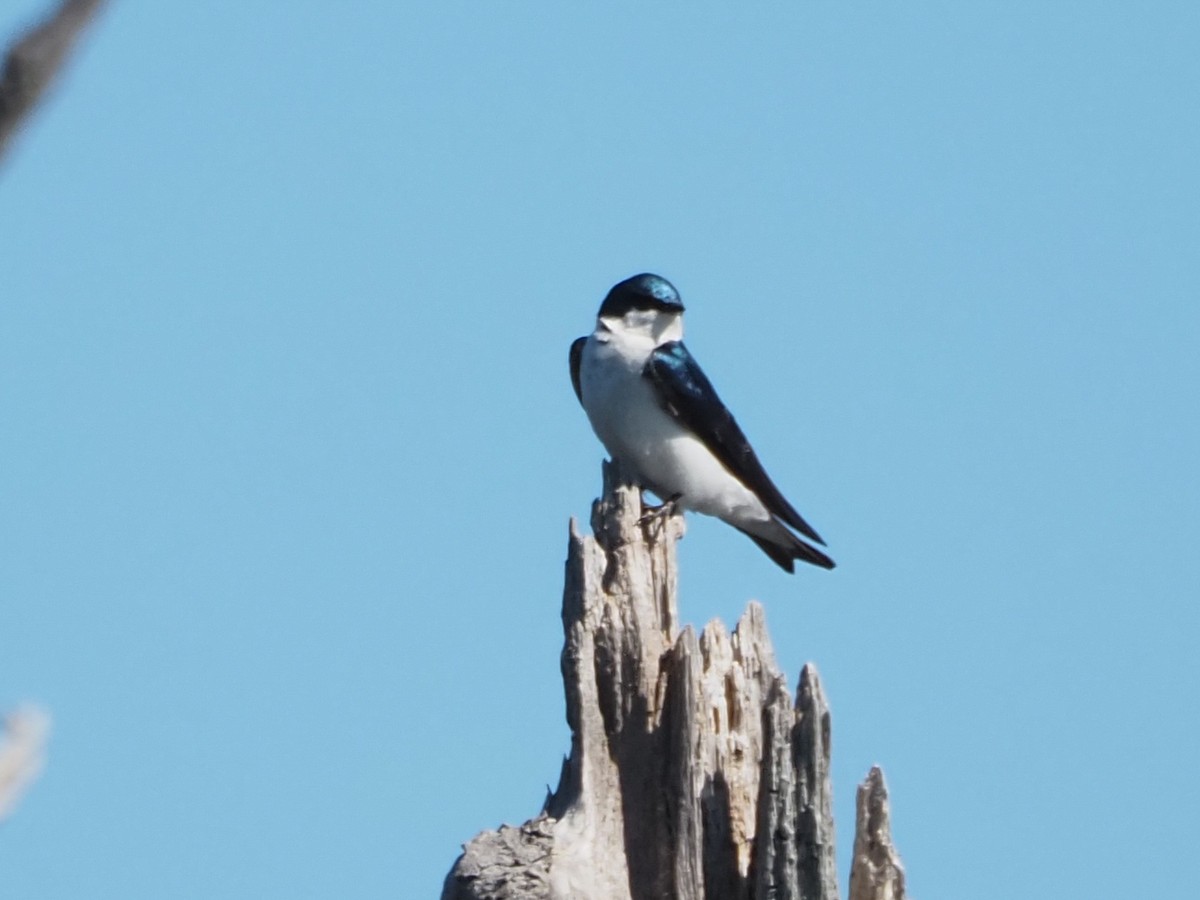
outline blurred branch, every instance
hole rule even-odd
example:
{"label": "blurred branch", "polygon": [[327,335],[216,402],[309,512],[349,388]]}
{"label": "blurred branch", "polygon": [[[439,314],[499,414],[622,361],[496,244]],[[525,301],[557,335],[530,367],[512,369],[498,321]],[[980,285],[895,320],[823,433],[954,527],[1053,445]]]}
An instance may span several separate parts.
{"label": "blurred branch", "polygon": [[9,49],[0,78],[0,159],[7,150],[12,137],[55,77],[80,34],[102,4],[104,0],[63,0],[57,10],[18,39]]}
{"label": "blurred branch", "polygon": [[44,750],[50,724],[49,716],[43,711],[35,707],[23,707],[8,715],[4,723],[4,735],[0,743],[0,823],[9,816],[23,792],[41,772],[44,761]]}

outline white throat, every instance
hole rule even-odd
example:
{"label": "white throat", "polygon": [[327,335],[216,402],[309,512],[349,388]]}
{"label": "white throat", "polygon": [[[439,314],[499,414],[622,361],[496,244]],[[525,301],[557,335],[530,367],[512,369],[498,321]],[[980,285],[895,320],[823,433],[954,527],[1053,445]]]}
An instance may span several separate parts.
{"label": "white throat", "polygon": [[608,331],[620,342],[634,344],[648,344],[651,349],[667,342],[681,340],[683,336],[683,322],[681,313],[656,310],[630,310],[620,317],[603,317],[598,320],[597,334]]}

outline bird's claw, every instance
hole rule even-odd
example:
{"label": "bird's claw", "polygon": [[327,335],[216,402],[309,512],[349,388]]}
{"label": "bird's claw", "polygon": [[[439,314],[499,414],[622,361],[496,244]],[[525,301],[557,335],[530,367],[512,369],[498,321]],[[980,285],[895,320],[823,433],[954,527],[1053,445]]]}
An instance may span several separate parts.
{"label": "bird's claw", "polygon": [[639,525],[644,526],[657,523],[659,527],[670,517],[676,514],[678,510],[678,502],[683,494],[677,493],[669,497],[661,504],[657,506],[646,506],[643,501],[643,512],[638,521]]}

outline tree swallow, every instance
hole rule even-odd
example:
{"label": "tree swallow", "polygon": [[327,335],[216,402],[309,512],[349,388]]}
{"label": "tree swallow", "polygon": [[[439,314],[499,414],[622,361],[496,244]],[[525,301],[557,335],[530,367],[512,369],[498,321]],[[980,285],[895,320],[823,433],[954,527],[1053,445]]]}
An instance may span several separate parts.
{"label": "tree swallow", "polygon": [[570,349],[570,372],[574,388],[595,432],[612,457],[626,466],[641,485],[663,499],[666,512],[678,506],[720,518],[751,538],[776,564],[793,573],[796,559],[829,569],[836,565],[830,558],[792,532],[824,546],[824,542],[789,503],[768,476],[742,431],[683,342],[683,305],[676,289],[663,277],[643,273],[616,284],[602,302],[593,334],[575,340]]}

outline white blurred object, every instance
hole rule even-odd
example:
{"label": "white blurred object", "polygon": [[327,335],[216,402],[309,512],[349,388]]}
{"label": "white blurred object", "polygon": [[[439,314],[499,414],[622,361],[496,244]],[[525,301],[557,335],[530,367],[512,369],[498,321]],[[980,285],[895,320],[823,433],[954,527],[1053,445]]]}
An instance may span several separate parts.
{"label": "white blurred object", "polygon": [[24,791],[39,776],[44,764],[44,751],[50,728],[50,717],[45,711],[33,706],[24,706],[7,715],[4,721],[4,732],[0,742],[0,822],[4,821],[12,812]]}

